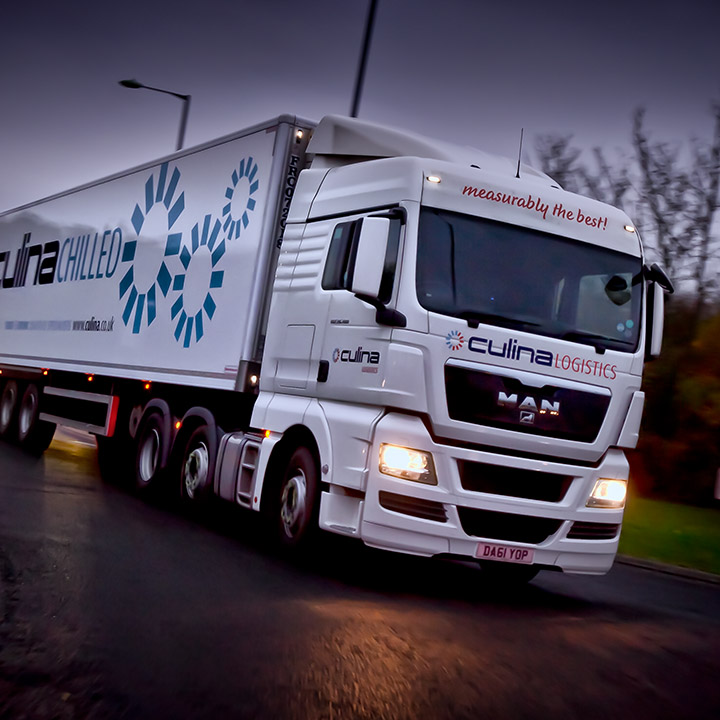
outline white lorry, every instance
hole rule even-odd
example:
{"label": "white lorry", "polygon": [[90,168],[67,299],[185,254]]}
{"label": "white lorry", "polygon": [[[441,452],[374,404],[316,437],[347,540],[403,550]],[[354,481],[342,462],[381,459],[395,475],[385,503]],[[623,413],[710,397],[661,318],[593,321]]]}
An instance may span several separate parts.
{"label": "white lorry", "polygon": [[644,360],[660,352],[664,292],[673,290],[661,268],[646,266],[637,230],[620,210],[570,193],[527,165],[361,121],[331,116],[317,124],[284,115],[261,125],[0,215],[0,435],[37,453],[47,448],[57,423],[95,433],[102,466],[118,468],[129,457],[129,471],[140,489],[171,483],[189,503],[214,493],[247,508],[264,511],[279,543],[296,546],[315,528],[361,538],[367,545],[420,555],[474,558],[497,575],[528,577],[539,569],[601,574],[609,570],[617,550],[629,467],[623,451],[637,443],[644,396],[640,388]]}

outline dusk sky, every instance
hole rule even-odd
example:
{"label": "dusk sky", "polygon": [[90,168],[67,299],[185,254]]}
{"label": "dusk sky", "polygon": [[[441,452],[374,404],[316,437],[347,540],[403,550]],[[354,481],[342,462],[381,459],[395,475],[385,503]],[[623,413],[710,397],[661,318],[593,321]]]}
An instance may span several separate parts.
{"label": "dusk sky", "polygon": [[[121,88],[117,81],[127,78],[193,96],[185,146],[195,145],[286,112],[317,120],[327,113],[348,114],[369,0],[204,0],[195,4],[164,0],[126,0],[113,4],[86,0],[32,0],[5,4],[0,21],[0,212],[167,154],[175,149],[181,102],[167,95]],[[359,117],[511,156],[517,153],[520,129],[524,127],[529,152],[536,134],[572,133],[580,147],[603,146],[612,157],[616,147],[629,150],[632,111],[645,105],[648,126],[654,138],[686,142],[693,136],[708,140],[712,129],[711,102],[720,99],[720,4],[717,0],[584,2],[568,0],[486,2],[481,0],[380,0]]]}

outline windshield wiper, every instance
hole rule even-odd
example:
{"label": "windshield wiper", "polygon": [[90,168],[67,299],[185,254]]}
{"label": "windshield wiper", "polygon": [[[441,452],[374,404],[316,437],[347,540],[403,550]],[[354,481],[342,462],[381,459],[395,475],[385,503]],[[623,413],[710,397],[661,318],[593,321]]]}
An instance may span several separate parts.
{"label": "windshield wiper", "polygon": [[456,317],[466,320],[468,322],[468,326],[474,329],[481,323],[485,323],[518,329],[525,327],[534,327],[539,325],[540,323],[508,317],[503,315],[493,313],[470,310],[453,313]]}

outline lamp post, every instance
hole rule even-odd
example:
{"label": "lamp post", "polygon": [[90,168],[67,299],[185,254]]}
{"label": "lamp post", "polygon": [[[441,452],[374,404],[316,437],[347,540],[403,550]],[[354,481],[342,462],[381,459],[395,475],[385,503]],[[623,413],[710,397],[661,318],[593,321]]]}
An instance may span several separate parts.
{"label": "lamp post", "polygon": [[118,81],[121,86],[132,89],[145,89],[166,94],[171,95],[182,100],[183,104],[178,135],[176,150],[180,150],[183,146],[185,133],[191,98],[191,95],[180,94],[159,88],[148,86],[133,79]]}
{"label": "lamp post", "polygon": [[357,72],[350,116],[356,118],[358,114],[364,81],[368,55],[373,31],[377,4],[377,0],[370,0],[364,35],[362,50]]}

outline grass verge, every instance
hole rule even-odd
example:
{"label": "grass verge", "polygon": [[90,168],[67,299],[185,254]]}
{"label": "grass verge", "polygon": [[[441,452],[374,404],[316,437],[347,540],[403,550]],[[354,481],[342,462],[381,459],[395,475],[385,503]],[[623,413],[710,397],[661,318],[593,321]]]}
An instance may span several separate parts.
{"label": "grass verge", "polygon": [[634,557],[653,560],[712,573],[720,574],[720,509],[695,507],[639,497],[629,497],[625,513],[619,552]]}

